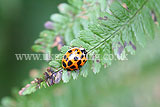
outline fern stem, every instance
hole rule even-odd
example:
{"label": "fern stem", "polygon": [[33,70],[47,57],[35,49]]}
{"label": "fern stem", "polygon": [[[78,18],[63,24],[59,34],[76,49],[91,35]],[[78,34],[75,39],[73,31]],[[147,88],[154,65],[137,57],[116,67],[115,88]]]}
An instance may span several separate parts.
{"label": "fern stem", "polygon": [[91,51],[99,47],[104,43],[109,40],[118,32],[122,29],[124,28],[124,26],[131,22],[131,19],[132,21],[134,17],[142,10],[145,5],[149,0],[145,0],[145,1],[142,5],[133,15],[133,16],[128,19],[122,26],[123,27],[121,27],[116,30],[106,38],[98,44],[90,49],[88,52],[88,53],[93,52]]}

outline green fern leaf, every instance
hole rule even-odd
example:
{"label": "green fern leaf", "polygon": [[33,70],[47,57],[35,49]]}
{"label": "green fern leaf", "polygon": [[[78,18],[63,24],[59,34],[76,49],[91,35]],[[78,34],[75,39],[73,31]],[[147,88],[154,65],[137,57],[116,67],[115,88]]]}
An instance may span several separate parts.
{"label": "green fern leaf", "polygon": [[64,70],[62,74],[62,79],[64,83],[70,82],[69,81],[71,78],[71,72],[69,72],[65,70]]}
{"label": "green fern leaf", "polygon": [[[54,27],[52,36],[44,37],[46,33],[42,34],[41,38],[37,39],[36,43],[43,42],[42,46],[45,46],[45,53],[47,50],[51,50],[51,44],[53,41],[55,35],[60,35],[64,36],[65,41],[68,46],[61,47],[61,55],[56,56],[57,61],[52,60],[49,64],[52,69],[52,66],[56,67],[56,72],[63,71],[62,75],[62,79],[64,83],[68,83],[70,79],[72,74],[73,79],[77,79],[80,71],[80,73],[83,77],[87,77],[88,72],[92,70],[95,74],[101,71],[101,67],[110,66],[113,59],[115,56],[119,60],[126,60],[126,54],[130,53],[135,54],[136,47],[140,44],[143,48],[145,46],[147,39],[154,38],[154,33],[155,27],[154,22],[150,14],[154,9],[155,15],[159,23],[160,15],[160,8],[159,10],[160,1],[158,0],[151,1],[147,0],[122,0],[121,2],[115,1],[111,4],[108,12],[105,11],[108,10],[106,0],[99,0],[101,1],[93,0],[85,0],[85,2],[81,0],[68,0],[70,5],[65,4],[61,4],[59,9],[62,14],[52,14],[51,19],[54,23]],[[88,53],[88,60],[85,65],[81,68],[79,72],[71,72],[64,70],[61,66],[61,60],[63,56],[67,51],[71,47],[82,47],[86,49]],[[42,50],[40,46],[36,44],[35,51],[37,47],[37,52]],[[125,3],[127,7],[122,6],[123,3]],[[50,34],[52,32],[46,31]],[[70,13],[75,13],[73,14]]]}

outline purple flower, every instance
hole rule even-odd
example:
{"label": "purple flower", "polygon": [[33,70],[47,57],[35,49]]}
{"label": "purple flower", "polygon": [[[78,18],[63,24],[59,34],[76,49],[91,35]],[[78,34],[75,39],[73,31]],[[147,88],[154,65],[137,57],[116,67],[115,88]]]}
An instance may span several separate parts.
{"label": "purple flower", "polygon": [[46,29],[50,29],[50,30],[54,28],[53,23],[54,22],[48,21],[44,24],[44,26]]}
{"label": "purple flower", "polygon": [[118,51],[119,57],[123,51],[124,47],[120,44],[120,47],[118,47]]}
{"label": "purple flower", "polygon": [[56,84],[59,83],[62,77],[62,71],[61,70],[57,72],[57,74],[55,78],[55,82]]}
{"label": "purple flower", "polygon": [[100,20],[107,20],[109,18],[106,16],[102,17],[97,18]]}
{"label": "purple flower", "polygon": [[125,40],[124,45],[124,49],[127,45],[127,42]]}
{"label": "purple flower", "polygon": [[136,50],[136,46],[130,41],[129,43],[132,47],[135,51]]}

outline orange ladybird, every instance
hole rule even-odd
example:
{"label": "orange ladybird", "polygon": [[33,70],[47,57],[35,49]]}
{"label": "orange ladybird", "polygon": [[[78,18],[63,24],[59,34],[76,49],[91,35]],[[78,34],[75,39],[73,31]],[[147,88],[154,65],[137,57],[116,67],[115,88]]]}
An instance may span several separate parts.
{"label": "orange ladybird", "polygon": [[87,57],[87,53],[85,49],[84,48],[80,48],[74,47],[76,48],[73,48],[67,51],[62,60],[62,67],[68,71],[70,71],[79,70],[80,68],[81,67],[85,64],[87,60],[86,55]]}

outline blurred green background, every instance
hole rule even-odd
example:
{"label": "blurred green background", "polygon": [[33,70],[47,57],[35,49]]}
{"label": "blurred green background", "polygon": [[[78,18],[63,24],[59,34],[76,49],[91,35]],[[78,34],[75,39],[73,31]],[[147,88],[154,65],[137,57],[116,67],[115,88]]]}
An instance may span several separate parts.
{"label": "blurred green background", "polygon": [[[160,38],[158,35],[159,31],[158,30],[156,35],[155,40],[150,40],[145,48],[137,48],[136,55],[132,56],[128,55],[128,61],[117,61],[113,62],[112,66],[105,69],[101,69],[101,73],[95,75],[90,71],[87,78],[79,77],[78,80],[72,80],[69,83],[56,85],[53,87],[42,89],[31,95],[25,96],[17,97],[17,106],[21,107],[22,105],[25,107],[50,107],[54,106],[61,107],[102,107],[159,107],[160,105],[160,50],[159,48]],[[40,31],[44,30],[43,24],[47,21],[52,13],[58,12],[57,7],[58,4],[66,1],[64,0],[5,0],[0,0],[0,99],[5,96],[13,96],[11,93],[13,88],[16,87],[21,88],[23,81],[29,77],[29,71],[34,68],[41,68],[43,62],[39,61],[17,61],[14,54],[19,53],[33,53],[31,50],[31,44],[32,46],[34,41],[38,36]],[[2,99],[3,105],[4,103]]]}
{"label": "blurred green background", "polygon": [[2,96],[10,95],[11,92],[11,88],[17,86],[21,86],[23,81],[23,80],[27,79],[30,70],[34,68],[41,68],[41,61],[17,61],[15,55],[17,53],[33,53],[31,50],[31,46],[32,46],[36,38],[38,38],[39,34],[44,28],[44,24],[49,18],[52,13],[54,13],[58,12],[57,5],[60,3],[65,2],[65,0],[0,0],[0,98],[4,97]]}

